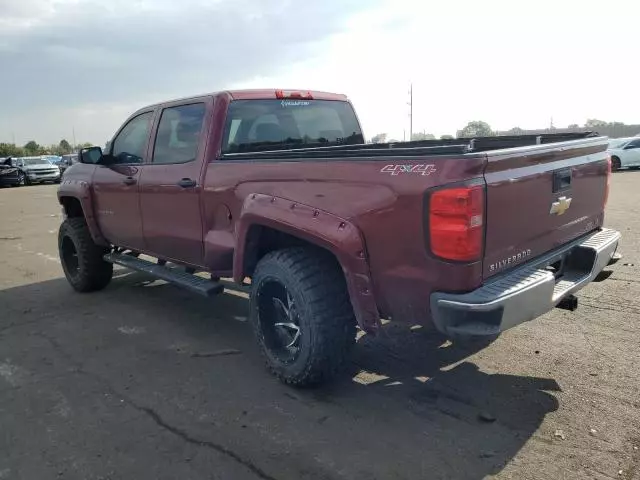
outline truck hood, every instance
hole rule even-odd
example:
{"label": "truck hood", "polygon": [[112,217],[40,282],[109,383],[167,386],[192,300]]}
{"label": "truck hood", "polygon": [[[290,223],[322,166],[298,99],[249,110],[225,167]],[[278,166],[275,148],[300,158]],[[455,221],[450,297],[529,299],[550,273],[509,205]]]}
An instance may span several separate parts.
{"label": "truck hood", "polygon": [[36,165],[26,165],[22,167],[21,168],[26,171],[37,171],[52,170],[58,168],[56,165],[46,164],[40,164]]}

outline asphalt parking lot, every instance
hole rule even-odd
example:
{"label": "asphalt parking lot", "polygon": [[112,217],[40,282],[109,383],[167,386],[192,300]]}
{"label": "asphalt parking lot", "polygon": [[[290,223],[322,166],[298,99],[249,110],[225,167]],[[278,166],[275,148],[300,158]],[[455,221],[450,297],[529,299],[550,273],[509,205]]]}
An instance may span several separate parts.
{"label": "asphalt parking lot", "polygon": [[507,332],[485,350],[476,351],[450,345],[419,330],[388,325],[386,338],[360,338],[352,364],[343,379],[326,388],[300,391],[282,385],[264,369],[246,319],[248,299],[232,291],[208,301],[141,275],[120,270],[107,290],[89,295],[74,294],[64,278],[57,257],[57,230],[61,217],[53,185],[0,189],[0,480],[9,479],[405,479],[578,479],[593,478],[640,479],[640,214],[640,171],[614,174],[606,224],[623,232],[621,251],[625,256],[607,281],[590,285],[580,293],[580,308],[574,313],[559,310]]}

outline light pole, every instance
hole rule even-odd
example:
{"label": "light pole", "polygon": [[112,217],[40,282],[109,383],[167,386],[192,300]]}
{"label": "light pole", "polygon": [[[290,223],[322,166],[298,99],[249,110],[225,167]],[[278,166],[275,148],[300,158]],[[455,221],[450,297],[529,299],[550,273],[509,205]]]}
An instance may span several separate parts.
{"label": "light pole", "polygon": [[413,110],[413,96],[412,83],[410,84],[409,95],[409,100],[408,104],[410,109],[409,112],[410,127],[409,130],[409,141],[412,141],[412,134]]}

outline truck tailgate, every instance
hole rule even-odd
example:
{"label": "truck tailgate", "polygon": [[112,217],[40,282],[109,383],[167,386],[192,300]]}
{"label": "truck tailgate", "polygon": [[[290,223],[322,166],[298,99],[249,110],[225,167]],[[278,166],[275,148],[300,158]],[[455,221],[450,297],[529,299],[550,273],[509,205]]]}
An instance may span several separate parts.
{"label": "truck tailgate", "polygon": [[607,138],[598,138],[488,152],[485,179],[487,184],[485,253],[482,278],[487,278],[524,263],[602,226],[608,185]]}

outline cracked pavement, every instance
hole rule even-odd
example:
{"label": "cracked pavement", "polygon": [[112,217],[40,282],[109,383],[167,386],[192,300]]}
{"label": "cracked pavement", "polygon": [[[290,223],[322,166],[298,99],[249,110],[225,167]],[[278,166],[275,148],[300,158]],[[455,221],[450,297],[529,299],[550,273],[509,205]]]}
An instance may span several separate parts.
{"label": "cracked pavement", "polygon": [[621,251],[625,256],[607,281],[589,286],[579,294],[580,308],[574,313],[559,310],[509,331],[486,348],[453,346],[424,330],[388,324],[384,338],[360,337],[351,366],[340,381],[318,390],[298,390],[279,384],[264,368],[246,321],[247,301],[242,293],[230,292],[208,301],[142,275],[117,269],[113,282],[102,292],[82,296],[70,290],[57,261],[56,239],[60,216],[53,185],[0,190],[0,479],[337,479],[550,479],[610,478],[640,480],[640,331],[640,218],[634,213],[640,200],[640,171],[614,174],[606,224],[623,232]]}

